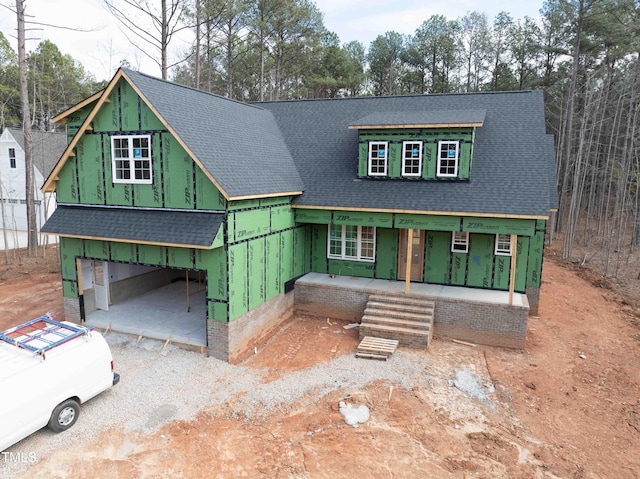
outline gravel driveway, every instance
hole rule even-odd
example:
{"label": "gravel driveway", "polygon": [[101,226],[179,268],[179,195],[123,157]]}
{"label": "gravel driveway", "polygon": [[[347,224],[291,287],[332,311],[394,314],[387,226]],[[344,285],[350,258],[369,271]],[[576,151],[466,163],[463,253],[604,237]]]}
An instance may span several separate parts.
{"label": "gravel driveway", "polygon": [[127,431],[140,431],[149,435],[169,421],[193,419],[201,409],[225,403],[240,393],[245,393],[236,399],[234,413],[250,417],[283,409],[310,393],[320,397],[339,388],[360,388],[380,379],[408,388],[418,383],[434,385],[435,379],[446,389],[448,377],[424,373],[428,369],[433,371],[429,356],[399,350],[386,362],[356,359],[351,353],[300,371],[286,373],[279,379],[268,383],[263,380],[263,371],[229,364],[201,354],[177,348],[159,341],[144,339],[138,343],[132,337],[110,332],[106,337],[112,351],[116,370],[122,376],[119,384],[81,406],[81,414],[76,424],[68,431],[57,435],[45,428],[8,449],[0,457],[0,478],[14,478],[22,474],[29,476],[38,473],[38,461],[48,458],[58,450],[80,447],[111,428]]}

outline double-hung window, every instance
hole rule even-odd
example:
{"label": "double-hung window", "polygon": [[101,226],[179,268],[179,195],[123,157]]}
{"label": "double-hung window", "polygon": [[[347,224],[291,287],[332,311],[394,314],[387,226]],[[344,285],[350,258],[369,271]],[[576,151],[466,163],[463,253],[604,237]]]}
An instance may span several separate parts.
{"label": "double-hung window", "polygon": [[8,153],[10,164],[10,168],[15,169],[16,167],[16,157],[15,148],[10,148],[8,149]]}
{"label": "double-hung window", "polygon": [[457,177],[458,173],[459,155],[459,141],[438,141],[438,154],[437,177]]}
{"label": "double-hung window", "polygon": [[375,260],[375,227],[363,226],[341,225],[333,225],[329,225],[328,258],[342,259],[372,262]]}
{"label": "double-hung window", "polygon": [[127,183],[152,184],[152,169],[151,140],[150,135],[127,135],[125,136],[111,136],[111,142],[112,164],[112,175],[114,183]]}
{"label": "double-hung window", "polygon": [[368,168],[368,175],[373,176],[387,176],[388,152],[389,147],[388,142],[373,141],[369,143]]}
{"label": "double-hung window", "polygon": [[414,176],[418,177],[421,176],[422,158],[422,141],[405,141],[403,144],[403,161],[402,165],[403,176]]}
{"label": "double-hung window", "polygon": [[461,253],[467,253],[469,246],[469,232],[453,232],[452,234],[451,251]]}
{"label": "double-hung window", "polygon": [[511,235],[507,234],[497,234],[495,242],[495,255],[511,256],[512,252],[511,245]]}

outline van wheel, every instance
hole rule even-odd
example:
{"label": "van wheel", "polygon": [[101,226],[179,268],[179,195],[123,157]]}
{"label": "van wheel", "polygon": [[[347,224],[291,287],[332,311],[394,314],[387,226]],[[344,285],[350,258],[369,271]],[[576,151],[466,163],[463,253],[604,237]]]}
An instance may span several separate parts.
{"label": "van wheel", "polygon": [[48,424],[48,427],[55,432],[61,432],[70,428],[76,421],[79,415],[79,403],[72,399],[68,399],[57,406],[53,411]]}

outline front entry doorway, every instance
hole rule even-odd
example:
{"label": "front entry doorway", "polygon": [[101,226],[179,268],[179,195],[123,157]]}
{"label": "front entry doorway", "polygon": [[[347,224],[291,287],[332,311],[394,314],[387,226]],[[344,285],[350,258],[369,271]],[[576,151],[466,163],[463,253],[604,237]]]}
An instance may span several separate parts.
{"label": "front entry doorway", "polygon": [[[425,241],[425,230],[412,229],[411,238],[412,245],[411,258],[411,262],[410,281],[422,282],[423,278]],[[409,230],[401,229],[399,237],[398,268],[398,280],[405,280],[407,272],[407,262]]]}

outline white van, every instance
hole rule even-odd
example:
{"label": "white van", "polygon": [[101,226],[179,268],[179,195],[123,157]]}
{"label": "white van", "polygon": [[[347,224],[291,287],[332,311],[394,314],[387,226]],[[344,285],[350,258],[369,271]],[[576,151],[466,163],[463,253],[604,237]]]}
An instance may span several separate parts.
{"label": "white van", "polygon": [[101,392],[118,383],[119,375],[113,371],[113,362],[110,350],[103,336],[95,331],[72,323],[55,321],[50,313],[0,333],[0,452],[47,425],[56,432],[64,431],[75,423],[79,415],[79,405],[92,398]]}

